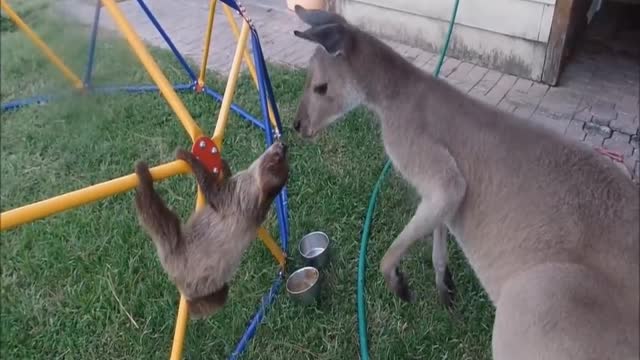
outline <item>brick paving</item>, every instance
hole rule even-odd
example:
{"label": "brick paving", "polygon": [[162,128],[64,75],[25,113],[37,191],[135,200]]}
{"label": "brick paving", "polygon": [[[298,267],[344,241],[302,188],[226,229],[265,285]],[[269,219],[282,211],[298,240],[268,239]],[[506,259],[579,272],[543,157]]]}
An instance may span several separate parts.
{"label": "brick paving", "polygon": [[[446,58],[440,75],[458,88],[483,101],[529,120],[538,122],[571,138],[619,152],[624,155],[624,163],[629,171],[638,180],[640,170],[639,127],[639,105],[640,65],[632,59],[612,52],[594,51],[587,47],[578,53],[564,71],[559,86],[552,87],[451,58]],[[258,30],[265,57],[271,63],[297,68],[305,68],[315,45],[292,36],[292,30],[306,28],[282,0],[244,0],[243,4]],[[199,64],[201,55],[209,1],[197,0],[153,0],[147,4],[184,56]],[[235,40],[222,10],[222,5],[218,3],[208,67],[223,74],[228,73],[235,48]],[[144,40],[152,45],[164,48],[168,47],[135,1],[128,0],[118,4]],[[389,45],[422,69],[433,72],[439,55],[386,40]],[[78,0],[63,0],[61,10],[87,24],[92,20],[93,7]],[[106,10],[101,19],[102,29],[117,30]]]}

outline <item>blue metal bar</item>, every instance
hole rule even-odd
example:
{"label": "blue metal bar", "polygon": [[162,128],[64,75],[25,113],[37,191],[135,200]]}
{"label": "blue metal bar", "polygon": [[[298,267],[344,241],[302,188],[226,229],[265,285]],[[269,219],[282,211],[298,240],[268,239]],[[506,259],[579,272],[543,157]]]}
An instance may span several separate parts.
{"label": "blue metal bar", "polygon": [[91,79],[93,68],[94,59],[96,42],[99,25],[99,21],[101,9],[101,1],[97,0],[96,5],[90,43],[88,56],[88,60],[85,74],[84,79],[84,83],[85,87],[91,87]]}
{"label": "blue metal bar", "polygon": [[252,31],[256,33],[257,45],[256,50],[258,54],[260,64],[255,65],[261,67],[265,82],[268,98],[274,113],[275,120],[278,127],[278,131],[282,134],[283,130],[280,116],[273,90],[271,83],[270,78],[264,57],[259,39],[255,30]]}
{"label": "blue metal bar", "polygon": [[278,273],[278,276],[272,285],[268,293],[263,296],[259,309],[256,312],[247,328],[229,358],[231,360],[237,359],[246,348],[249,342],[255,334],[257,328],[264,318],[266,311],[276,298],[283,279],[283,275]]}
{"label": "blue metal bar", "polygon": [[[155,85],[134,85],[132,86],[127,85],[123,86],[111,86],[97,87],[94,89],[96,92],[107,93],[120,92],[120,91],[132,93],[159,91],[159,88]],[[181,91],[185,91],[193,89],[194,84],[178,84],[173,86],[174,90]]]}
{"label": "blue metal bar", "polygon": [[6,111],[15,110],[19,108],[28,106],[36,104],[41,105],[46,104],[50,101],[55,99],[57,97],[51,96],[36,96],[28,98],[10,101],[2,105],[2,111]]}
{"label": "blue metal bar", "polygon": [[[273,302],[277,295],[277,292],[282,282],[283,274],[279,274],[276,280],[268,293],[263,298],[259,309],[251,321],[248,327],[230,357],[230,359],[237,359],[239,355],[243,352],[250,340],[255,334],[257,328],[264,317],[267,307]],[[273,135],[269,119],[265,87],[265,83],[261,67],[256,67],[258,80],[258,85],[265,131],[265,140],[268,147],[273,143]],[[282,218],[283,212],[281,199],[278,202],[278,213],[280,228],[280,238],[285,239],[287,234],[283,229],[283,223]],[[252,48],[255,49],[257,38],[256,34],[252,33]],[[259,64],[258,57],[259,53],[254,50],[254,62]],[[281,198],[282,192],[279,196]]]}
{"label": "blue metal bar", "polygon": [[222,2],[227,5],[233,9],[237,11],[240,11],[240,9],[237,3],[233,0],[219,0]]}
{"label": "blue metal bar", "polygon": [[270,78],[267,71],[266,64],[264,64],[264,70],[266,74],[266,87],[268,94],[269,100],[271,104],[273,110],[276,123],[278,130],[282,135],[283,131],[283,128],[280,116],[275,97],[271,83]]}
{"label": "blue metal bar", "polygon": [[279,222],[283,223],[284,231],[280,230],[281,232],[280,237],[281,247],[287,254],[288,252],[289,229],[288,216],[288,191],[286,185],[282,190],[280,194],[278,195],[276,205],[278,210],[279,218]]}
{"label": "blue metal bar", "polygon": [[[262,66],[256,66],[258,82],[259,93],[265,126],[265,135],[267,148],[273,143],[273,134],[269,118],[267,99],[267,91],[266,89],[264,69]],[[276,200],[277,215],[279,219],[279,225],[281,245],[285,251],[288,244],[288,227],[287,212],[285,206],[283,191],[281,191]],[[260,61],[261,58],[259,50],[259,39],[256,31],[252,31],[252,50],[254,57],[254,64],[264,63]]]}
{"label": "blue metal bar", "polygon": [[188,74],[191,80],[195,82],[197,78],[193,71],[183,57],[167,34],[157,20],[153,14],[149,9],[143,0],[137,0],[137,1],[142,9],[161,35],[176,57]]}
{"label": "blue metal bar", "polygon": [[[275,299],[280,286],[282,282],[283,274],[279,275],[268,293],[263,298],[259,309],[251,321],[245,332],[232,353],[229,359],[237,359],[246,348],[249,342],[254,335],[265,314],[267,308]],[[269,118],[267,99],[267,93],[265,87],[265,82],[262,65],[256,67],[257,72],[258,84],[263,119],[266,145],[269,146],[273,143],[273,134]],[[277,206],[280,229],[281,246],[286,250],[288,235],[288,228],[286,225],[286,188],[278,196]],[[258,42],[257,34],[252,31],[252,48],[255,49]],[[261,64],[260,59],[260,52],[253,50],[254,58],[254,63]],[[211,89],[205,88],[206,93],[214,93]],[[221,98],[218,94],[217,99],[221,102]]]}
{"label": "blue metal bar", "polygon": [[[38,96],[22,99],[14,100],[4,104],[2,104],[2,111],[8,111],[34,104],[46,104],[53,100],[64,97],[73,96],[73,93],[61,96],[51,96],[47,95],[43,96]],[[137,93],[159,91],[156,85],[141,85],[139,86],[113,86],[97,87],[93,89],[95,92],[109,94],[119,92]],[[194,89],[194,84],[180,84],[174,85],[174,89],[178,91],[186,91]]]}
{"label": "blue metal bar", "polygon": [[279,231],[281,247],[284,251],[288,253],[288,234],[289,236],[287,201],[288,203],[287,189],[285,185],[281,191],[276,198],[276,207],[279,226]]}
{"label": "blue metal bar", "polygon": [[[258,85],[259,96],[260,100],[263,119],[265,131],[266,145],[268,147],[272,145],[273,141],[273,134],[271,126],[269,120],[269,116],[264,79],[262,69],[260,66],[256,66]],[[259,63],[259,58],[258,53],[256,50],[257,38],[257,34],[254,32],[252,32],[251,40],[252,44],[252,50],[254,57],[254,63],[257,64]]]}
{"label": "blue metal bar", "polygon": [[[282,126],[279,120],[279,116],[274,96],[272,91],[264,57],[262,53],[258,35],[256,29],[252,30],[252,47],[254,54],[254,61],[256,66],[261,102],[270,101],[276,119],[276,123],[282,135]],[[279,221],[280,239],[282,249],[286,252],[288,251],[288,237],[289,233],[288,214],[288,194],[287,189],[285,186],[276,199],[276,208]],[[267,136],[267,145],[270,145],[269,138],[273,139],[273,135],[271,132],[271,125],[268,119],[268,112],[265,119],[265,125],[269,130]]]}
{"label": "blue metal bar", "polygon": [[[259,121],[245,110],[236,104],[232,103],[231,108],[234,111],[241,117],[259,128],[264,131],[264,124]],[[204,92],[219,102],[223,101],[222,100],[222,96],[218,93],[206,86],[204,88]]]}

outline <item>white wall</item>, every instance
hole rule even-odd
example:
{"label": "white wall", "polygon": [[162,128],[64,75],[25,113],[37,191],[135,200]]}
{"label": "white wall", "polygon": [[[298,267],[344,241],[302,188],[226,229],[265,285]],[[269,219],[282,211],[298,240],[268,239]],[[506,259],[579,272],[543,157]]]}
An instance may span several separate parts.
{"label": "white wall", "polygon": [[[448,54],[459,59],[479,64],[502,71],[536,80],[541,78],[552,18],[556,0],[460,0],[454,29]],[[436,52],[439,51],[444,39],[453,10],[454,0],[336,0],[336,10],[350,21],[378,35]]]}

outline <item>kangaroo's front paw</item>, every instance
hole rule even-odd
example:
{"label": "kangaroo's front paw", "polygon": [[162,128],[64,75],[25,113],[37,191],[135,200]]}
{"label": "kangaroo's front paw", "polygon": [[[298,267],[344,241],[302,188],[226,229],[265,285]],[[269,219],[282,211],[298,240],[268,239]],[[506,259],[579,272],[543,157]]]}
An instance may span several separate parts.
{"label": "kangaroo's front paw", "polygon": [[438,293],[439,300],[449,311],[453,310],[455,304],[456,290],[455,284],[448,266],[447,266],[442,277],[436,277],[436,285]]}
{"label": "kangaroo's front paw", "polygon": [[391,291],[402,300],[409,303],[415,303],[415,298],[408,284],[407,278],[401,270],[397,266],[389,269],[383,270],[383,274],[387,288]]}

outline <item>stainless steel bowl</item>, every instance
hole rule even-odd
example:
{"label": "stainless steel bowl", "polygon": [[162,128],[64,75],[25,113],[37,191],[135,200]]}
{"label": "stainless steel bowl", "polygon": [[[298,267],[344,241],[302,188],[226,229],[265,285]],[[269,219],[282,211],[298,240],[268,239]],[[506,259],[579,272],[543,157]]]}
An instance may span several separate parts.
{"label": "stainless steel bowl", "polygon": [[328,236],[324,232],[318,231],[314,231],[304,236],[299,242],[298,247],[299,252],[307,266],[312,266],[319,269],[325,266],[329,259],[329,247],[330,241]]}
{"label": "stainless steel bowl", "polygon": [[313,303],[318,297],[320,293],[320,274],[319,270],[311,266],[307,266],[299,269],[292,273],[288,278],[286,282],[286,289],[288,294],[295,300],[307,305]]}

